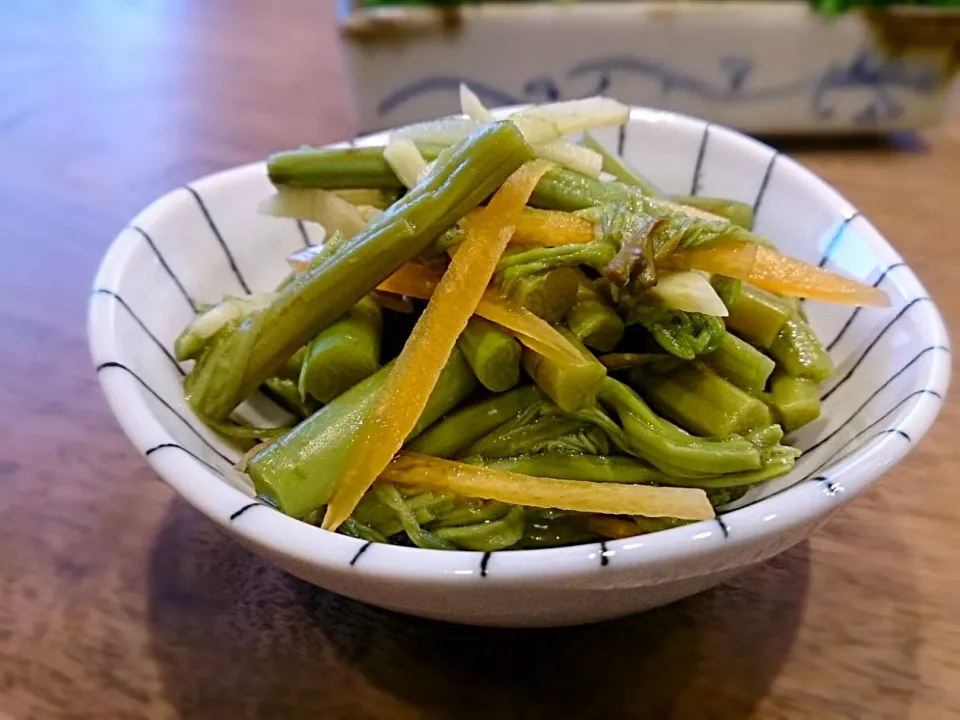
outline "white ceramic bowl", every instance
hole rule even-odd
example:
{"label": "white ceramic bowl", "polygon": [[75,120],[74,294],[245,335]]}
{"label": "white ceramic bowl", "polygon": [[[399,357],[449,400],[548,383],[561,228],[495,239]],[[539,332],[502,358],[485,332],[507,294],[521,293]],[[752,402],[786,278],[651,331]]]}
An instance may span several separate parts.
{"label": "white ceramic bowl", "polygon": [[[589,622],[642,611],[709,588],[801,541],[912,449],[935,420],[948,384],[950,368],[948,337],[936,308],[916,277],[874,227],[834,190],[789,158],[756,141],[722,127],[661,111],[634,109],[627,126],[604,133],[602,139],[669,192],[732,197],[755,205],[757,231],[774,239],[785,252],[885,288],[894,302],[888,310],[861,310],[808,302],[811,323],[829,347],[838,369],[825,387],[823,417],[797,434],[794,443],[807,451],[790,475],[764,486],[713,520],[636,538],[555,549],[486,553],[434,551],[367,543],[301,523],[253,500],[250,483],[231,468],[239,453],[206,429],[186,406],[181,389],[183,371],[171,357],[172,342],[194,313],[192,303],[228,292],[271,289],[285,273],[285,255],[322,236],[320,230],[256,214],[257,203],[271,190],[262,163],[214,174],[166,195],[141,212],[111,245],[96,279],[88,320],[92,354],[106,398],[128,437],[167,483],[239,542],[309,582],[356,599],[406,613],[466,623],[511,626],[546,626]],[[382,135],[359,140],[360,145],[384,144]]]}

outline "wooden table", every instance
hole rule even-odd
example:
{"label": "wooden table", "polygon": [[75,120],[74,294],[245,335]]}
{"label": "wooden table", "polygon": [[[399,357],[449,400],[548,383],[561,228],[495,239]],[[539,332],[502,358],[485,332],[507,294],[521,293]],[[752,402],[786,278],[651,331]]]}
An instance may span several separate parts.
{"label": "wooden table", "polygon": [[[0,718],[635,718],[960,718],[960,481],[960,445],[949,428],[960,422],[960,393],[950,398],[939,423],[909,459],[810,541],[721,588],[644,616],[582,629],[524,632],[460,628],[396,616],[338,598],[285,575],[234,545],[161,483],[122,435],[102,398],[88,360],[84,322],[88,291],[98,260],[124,222],[154,197],[204,173],[260,158],[275,148],[346,138],[353,130],[329,4],[316,0],[211,0],[207,2],[7,1],[0,16],[0,488]],[[802,161],[833,183],[897,245],[938,301],[956,337],[960,337],[960,240],[956,233],[960,186],[960,120],[915,139],[880,145],[793,148]]]}

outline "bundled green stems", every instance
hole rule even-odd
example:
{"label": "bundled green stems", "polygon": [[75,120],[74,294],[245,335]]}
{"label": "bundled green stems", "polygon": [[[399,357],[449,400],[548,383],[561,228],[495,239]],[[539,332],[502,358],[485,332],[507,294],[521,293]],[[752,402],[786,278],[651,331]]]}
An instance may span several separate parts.
{"label": "bundled green stems", "polygon": [[655,413],[633,390],[609,376],[603,381],[598,397],[604,405],[614,410],[620,420],[622,431],[601,412],[584,412],[583,416],[596,422],[628,453],[644,460],[671,476],[684,477],[706,477],[735,472],[758,470],[763,466],[760,451],[754,443],[737,435],[724,440],[691,436]]}
{"label": "bundled green stems", "polygon": [[820,408],[818,385],[831,376],[834,369],[832,360],[822,344],[800,313],[799,304],[743,283],[734,302],[728,304],[730,314],[726,320],[727,326],[752,342],[766,349],[772,360],[728,332],[720,349],[704,358],[705,362],[719,374],[746,391],[761,395],[775,365],[780,368],[770,381],[770,393],[764,396],[786,431],[795,430],[819,416]]}
{"label": "bundled green stems", "polygon": [[533,159],[533,153],[514,124],[502,121],[480,130],[439,161],[426,179],[360,232],[339,246],[331,257],[297,275],[266,308],[250,316],[211,351],[189,385],[188,402],[200,416],[221,421],[246,397],[281,367],[288,358],[348,310],[401,265],[418,255],[437,237],[493,193],[523,163]]}
{"label": "bundled green stems", "polygon": [[480,551],[494,551],[512,546],[520,540],[524,531],[524,509],[496,502],[458,497],[445,493],[401,489],[388,483],[379,483],[359,502],[352,517],[341,527],[345,533],[367,540],[384,543],[390,536],[404,532],[417,547],[432,549],[462,549]]}
{"label": "bundled green stems", "polygon": [[[307,149],[277,153],[268,160],[268,172],[272,182],[280,186],[337,190],[343,188],[378,188],[395,191],[403,186],[383,158],[383,148],[341,149]],[[660,200],[660,193],[634,171],[626,170],[630,175],[613,173],[619,181],[603,182],[559,166],[544,174],[528,203],[534,207],[572,212],[603,205],[630,206],[652,215],[667,215],[677,212],[677,208]],[[767,241],[748,231],[752,224],[752,209],[744,203],[724,199],[684,196],[671,199],[674,204],[689,205],[729,220],[734,226],[730,231],[730,239],[757,242],[768,245]],[[442,148],[429,145],[418,145],[422,156],[428,161],[442,157]],[[610,161],[605,158],[605,169],[611,171]]]}
{"label": "bundled green stems", "polygon": [[658,412],[687,430],[700,436],[725,438],[736,433],[743,433],[770,425],[772,420],[769,410],[762,401],[750,395],[718,375],[701,363],[692,361],[662,376],[652,376],[644,372],[644,368],[638,368],[631,372],[630,382],[640,388],[643,394]]}

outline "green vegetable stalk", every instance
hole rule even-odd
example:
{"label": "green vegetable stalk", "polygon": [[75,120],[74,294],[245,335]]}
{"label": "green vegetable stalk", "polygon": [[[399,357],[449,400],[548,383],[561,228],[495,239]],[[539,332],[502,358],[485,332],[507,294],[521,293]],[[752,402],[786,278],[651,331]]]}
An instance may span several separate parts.
{"label": "green vegetable stalk", "polygon": [[486,523],[501,519],[506,516],[513,506],[495,501],[455,496],[451,495],[453,502],[449,502],[444,506],[439,506],[434,513],[434,519],[430,521],[431,528],[439,529]]}
{"label": "green vegetable stalk", "polygon": [[664,214],[648,204],[654,201],[639,195],[627,204],[597,206],[584,211],[582,215],[594,224],[596,239],[588,243],[551,247],[540,247],[510,252],[503,256],[497,266],[497,280],[504,288],[524,277],[562,267],[588,266],[617,286],[627,288],[630,294],[636,295],[657,282],[656,267],[676,251],[703,248],[734,241],[762,241],[743,229],[726,221],[706,221],[668,209]]}
{"label": "green vegetable stalk", "polygon": [[[279,153],[268,159],[268,174],[272,182],[278,186],[335,190],[349,188],[402,189],[402,184],[383,157],[383,147],[351,149],[317,149],[307,148]],[[638,193],[637,189],[622,183],[602,183],[570,170],[557,168],[547,173],[538,185],[530,202],[531,206],[573,211],[593,206],[621,202]],[[434,146],[418,145],[421,155],[429,161],[437,158],[442,150]]]}
{"label": "green vegetable stalk", "polygon": [[[680,213],[656,214],[649,208],[634,203],[629,205],[610,205],[594,207],[582,214],[596,226],[597,239],[588,243],[550,247],[541,247],[505,254],[497,265],[497,281],[506,287],[518,278],[560,267],[588,266],[617,285],[631,288],[633,293],[656,282],[655,265],[667,259],[673,252],[744,240],[744,230],[728,222],[702,220]],[[758,241],[753,235],[747,240]]]}
{"label": "green vegetable stalk", "polygon": [[433,530],[434,535],[464,550],[490,552],[505,549],[513,546],[523,537],[525,525],[524,520],[524,507],[512,506],[504,517],[486,522],[467,524],[455,527],[446,527]]}
{"label": "green vegetable stalk", "polygon": [[562,168],[554,168],[542,177],[532,195],[528,204],[533,207],[572,212],[596,206],[619,204],[641,195],[640,191],[620,182],[603,182],[589,178],[579,173]]}
{"label": "green vegetable stalk", "polygon": [[823,382],[833,374],[834,368],[832,360],[824,347],[810,327],[798,316],[785,323],[769,350],[771,355],[789,375],[810,379],[818,383]]}
{"label": "green vegetable stalk", "polygon": [[301,398],[297,382],[288,378],[273,377],[266,380],[264,384],[267,394],[271,395],[281,406],[302,419],[307,417],[319,409],[320,404],[311,398]]}
{"label": "green vegetable stalk", "polygon": [[511,279],[509,271],[500,276],[501,285],[506,291],[510,298],[549,323],[555,324],[563,321],[576,300],[578,288],[578,278],[575,270],[568,267],[558,267],[553,269],[527,274]]}
{"label": "green vegetable stalk", "polygon": [[752,230],[754,220],[752,207],[745,203],[728,199],[697,196],[677,196],[672,199],[676,203],[693,207],[726,219],[732,223],[746,230]]}
{"label": "green vegetable stalk", "polygon": [[[666,474],[659,480],[660,484],[687,487],[698,487],[708,491],[718,490],[730,488],[739,488],[767,481],[786,474],[794,467],[799,452],[787,446],[779,446],[773,452],[765,453],[761,468],[753,471],[735,472],[708,477],[686,478]],[[715,505],[732,500],[728,497],[717,502],[712,496],[710,501]]]}
{"label": "green vegetable stalk", "polygon": [[821,407],[818,384],[813,380],[804,378],[793,377],[782,373],[777,373],[771,381],[770,398],[774,409],[785,431],[791,432],[800,428],[818,418],[820,414]]}
{"label": "green vegetable stalk", "polygon": [[713,275],[710,280],[711,285],[717,293],[721,300],[728,309],[733,308],[739,301],[741,295],[743,284],[741,280],[729,278],[718,275]]}
{"label": "green vegetable stalk", "polygon": [[523,349],[522,366],[549,398],[550,397],[563,411],[572,412],[590,407],[595,404],[597,393],[606,375],[606,370],[573,333],[565,329],[558,330],[578,349],[583,361],[575,364],[571,362],[561,363],[528,349]]}
{"label": "green vegetable stalk", "polygon": [[[424,525],[434,522],[438,516],[446,513],[450,507],[459,504],[453,494],[430,491],[424,491],[401,488],[391,484],[379,484],[392,487],[394,491],[388,490],[384,496],[381,491],[367,492],[360,500],[350,519],[354,522],[371,529],[383,536],[388,537],[404,531],[404,524],[400,516],[407,515],[407,525]],[[505,509],[500,511],[497,517],[505,515]]]}
{"label": "green vegetable stalk", "polygon": [[633,211],[647,215],[665,217],[665,222],[657,228],[655,235],[655,245],[658,250],[658,257],[663,256],[663,248],[674,248],[678,250],[687,250],[700,249],[735,242],[747,242],[768,246],[769,242],[736,224],[721,220],[705,220],[678,211],[666,210],[656,205],[656,201],[648,198],[634,203]]}
{"label": "green vegetable stalk", "polygon": [[381,210],[385,210],[391,206],[399,197],[400,193],[400,189],[384,191],[380,189],[376,189],[354,188],[356,189],[340,189],[331,191],[337,196],[355,206],[361,207],[366,206]]}
{"label": "green vegetable stalk", "polygon": [[517,417],[525,410],[544,401],[546,396],[534,385],[525,385],[487,398],[457,410],[430,427],[407,446],[410,450],[442,458],[455,458],[467,447],[496,428]]}
{"label": "green vegetable stalk", "polygon": [[[554,168],[538,184],[530,202],[530,206],[571,212],[598,206],[629,206],[653,215],[668,215],[677,211],[660,201],[665,195],[648,180],[618,158],[603,150],[603,169],[618,179],[614,182],[602,182],[565,168]],[[383,147],[355,149],[303,149],[279,153],[268,159],[268,173],[272,182],[278,186],[325,189],[329,190],[375,188],[392,191],[404,188],[383,157]],[[753,223],[752,208],[744,203],[727,199],[690,196],[678,196],[671,199],[675,203],[691,206],[726,219],[742,230],[749,231]],[[417,146],[425,160],[435,160],[443,150],[439,147],[421,144]],[[750,233],[733,230],[739,240],[768,243]],[[601,146],[587,133],[586,144],[596,150],[602,150]]]}
{"label": "green vegetable stalk", "polygon": [[404,531],[417,547],[436,550],[452,550],[457,549],[454,545],[423,528],[415,513],[405,501],[405,499],[397,487],[388,483],[378,483],[370,490],[380,501],[395,513]]}
{"label": "green vegetable stalk", "polygon": [[768,349],[772,346],[792,314],[789,307],[775,295],[747,284],[743,282],[736,303],[728,307],[729,315],[726,319],[727,327],[746,340],[759,347]]}
{"label": "green vegetable stalk", "polygon": [[669,475],[680,477],[709,477],[727,473],[758,470],[763,466],[760,450],[748,440],[736,436],[722,440],[695,437],[686,433],[668,421],[660,417],[631,389],[618,381],[608,377],[603,382],[599,395],[600,401],[615,412],[620,420],[621,428],[601,411],[584,412],[579,415],[597,423],[622,450],[651,464]]}
{"label": "green vegetable stalk", "polygon": [[347,534],[380,541],[402,532],[418,547],[429,549],[460,549],[480,551],[493,551],[507,548],[516,544],[522,536],[524,527],[524,508],[491,501],[457,497],[450,494],[403,489],[389,483],[378,483],[372,490],[364,495],[351,517],[341,528]]}
{"label": "green vegetable stalk", "polygon": [[501,186],[508,176],[534,155],[513,123],[503,122],[487,126],[473,135],[445,159],[439,160],[428,177],[359,233],[339,247],[331,258],[297,275],[266,308],[243,321],[227,342],[220,343],[204,367],[204,372],[191,383],[188,401],[200,416],[215,420],[223,418],[302,346],[321,332],[399,267],[423,251],[435,239]]}
{"label": "green vegetable stalk", "polygon": [[593,282],[581,273],[578,273],[578,288],[575,302],[567,316],[567,327],[587,346],[603,352],[611,352],[622,339],[625,330],[623,321],[612,306],[597,288]]}
{"label": "green vegetable stalk", "polygon": [[672,485],[710,489],[745,486],[768,480],[786,473],[793,467],[793,459],[788,456],[767,462],[761,470],[733,473],[704,478],[675,477],[634,458],[614,455],[608,456],[584,454],[543,454],[536,454],[484,459],[470,457],[467,461],[498,469],[532,476],[598,482]]}
{"label": "green vegetable stalk", "polygon": [[589,515],[545,509],[528,508],[526,512],[526,525],[524,535],[516,547],[525,549],[549,548],[595,541],[601,537],[587,526]]}
{"label": "green vegetable stalk", "polygon": [[328,403],[345,391],[376,371],[379,367],[382,326],[381,310],[372,297],[368,295],[362,299],[342,317],[324,330],[308,345],[299,378],[299,390],[302,398],[309,395],[323,403]]}
{"label": "green vegetable stalk", "polygon": [[620,246],[605,238],[587,243],[552,247],[546,247],[505,253],[497,265],[496,280],[501,287],[508,287],[519,278],[563,267],[574,268],[583,265],[594,268],[601,273],[605,273],[607,267],[616,255]]}
{"label": "green vegetable stalk", "polygon": [[634,458],[614,455],[570,454],[554,454],[543,453],[491,458],[468,458],[468,462],[478,463],[491,468],[538,477],[546,477],[594,482],[607,482],[633,484],[654,484],[659,482],[664,473],[641,461]]}
{"label": "green vegetable stalk", "polygon": [[668,258],[674,251],[698,249],[735,242],[749,242],[768,245],[766,240],[732,223],[722,220],[705,220],[679,211],[655,199],[634,194],[621,202],[593,206],[584,210],[579,214],[595,223],[597,236],[613,243],[619,250],[643,233],[649,232],[655,255],[655,260],[659,262]]}
{"label": "green vegetable stalk", "polygon": [[602,171],[611,175],[623,184],[634,187],[644,194],[656,197],[665,197],[665,193],[660,190],[648,179],[628,164],[620,157],[610,152],[589,133],[584,132],[584,146],[600,154],[602,158]]}
{"label": "green vegetable stalk", "polygon": [[458,344],[478,379],[483,386],[492,392],[501,393],[515,386],[520,380],[520,360],[522,349],[520,344],[514,337],[497,325],[474,315],[470,320],[458,340]]}
{"label": "green vegetable stalk", "polygon": [[631,300],[627,307],[627,324],[638,324],[645,328],[662,348],[673,355],[684,360],[690,360],[713,352],[719,347],[727,333],[722,318],[700,313],[689,313],[668,308],[661,303],[641,297]]}
{"label": "green vegetable stalk", "polygon": [[775,362],[752,346],[731,333],[727,332],[714,352],[702,356],[702,361],[721,377],[743,390],[752,393],[759,393],[763,391],[769,378],[776,366]]}
{"label": "green vegetable stalk", "polygon": [[302,369],[303,362],[306,355],[307,347],[302,347],[291,356],[278,371],[277,376],[284,379],[291,380],[296,384],[298,383]]}
{"label": "green vegetable stalk", "polygon": [[[268,158],[267,165],[268,176],[274,185],[298,188],[315,188],[331,190],[356,189],[379,189],[400,191],[405,189],[384,157],[382,146],[369,148],[327,149],[305,148],[277,153]],[[441,149],[430,146],[419,146],[422,155],[429,160],[435,159]]]}
{"label": "green vegetable stalk", "polygon": [[[250,459],[247,469],[258,494],[270,499],[285,513],[294,517],[302,518],[326,504],[335,489],[335,484],[351,451],[357,427],[372,407],[394,364],[390,363],[340,396]],[[415,436],[470,395],[476,387],[476,379],[459,350],[454,349],[411,436]]]}
{"label": "green vegetable stalk", "polygon": [[661,414],[688,431],[700,436],[725,438],[737,433],[741,433],[771,425],[772,419],[767,406],[761,401],[728,382],[700,363],[689,363],[663,376],[650,376],[641,369],[632,371],[630,377],[631,383],[642,389],[642,394]]}
{"label": "green vegetable stalk", "polygon": [[[779,448],[785,434],[783,429],[778,423],[764,428],[757,429],[744,436],[760,448]],[[766,393],[762,399],[768,400]]]}
{"label": "green vegetable stalk", "polygon": [[[632,294],[639,294],[657,284],[657,231],[668,220],[664,217],[636,216],[645,219],[644,223],[638,226],[635,231],[618,238],[619,246],[617,253],[605,269],[605,276],[610,282]],[[671,249],[662,254],[670,254]]]}
{"label": "green vegetable stalk", "polygon": [[[339,531],[344,534],[364,541],[385,543],[389,542],[388,537],[383,535],[375,529],[352,518],[349,518],[340,526]],[[304,519],[305,522],[310,519]],[[316,524],[314,521],[310,524]]]}
{"label": "green vegetable stalk", "polygon": [[[616,155],[610,152],[587,131],[584,135],[584,145],[600,154],[603,160],[602,170],[612,176],[623,184],[637,188],[644,195],[662,199],[671,199],[651,181]],[[678,204],[690,206],[722,217],[748,230],[752,229],[753,211],[751,206],[745,203],[728,199],[697,196],[674,196],[671,201]]]}
{"label": "green vegetable stalk", "polygon": [[602,454],[609,452],[610,444],[603,431],[583,420],[548,412],[520,422],[505,424],[477,441],[464,451],[465,456],[491,458],[544,452],[555,453],[579,453]]}
{"label": "green vegetable stalk", "polygon": [[641,367],[650,375],[663,375],[687,362],[671,354],[665,353],[639,353],[623,352],[621,353],[611,353],[599,356],[598,360],[610,371],[618,371]]}
{"label": "green vegetable stalk", "polygon": [[613,208],[619,214],[628,213],[670,217],[672,223],[677,223],[671,233],[676,232],[680,224],[684,224],[688,236],[684,248],[701,247],[720,242],[751,242],[770,247],[769,241],[753,233],[746,227],[753,222],[747,216],[748,207],[736,201],[685,197],[679,201],[704,209],[731,220],[730,222],[704,220],[681,212],[658,198],[643,194],[639,189],[620,182],[602,182],[563,168],[556,168],[545,174],[536,187],[529,204],[534,207],[572,212],[594,208]]}

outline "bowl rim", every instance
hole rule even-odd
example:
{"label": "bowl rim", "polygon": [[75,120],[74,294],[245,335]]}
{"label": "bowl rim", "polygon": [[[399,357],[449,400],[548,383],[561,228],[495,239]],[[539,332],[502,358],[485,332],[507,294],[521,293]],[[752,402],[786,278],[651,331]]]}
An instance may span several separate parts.
{"label": "bowl rim", "polygon": [[[88,310],[88,335],[91,354],[105,398],[125,434],[157,474],[191,505],[249,546],[259,546],[284,559],[289,567],[308,566],[339,574],[357,574],[402,583],[495,581],[501,583],[547,582],[608,568],[631,572],[646,571],[651,583],[663,573],[675,580],[685,574],[679,563],[692,557],[721,556],[738,547],[769,542],[793,528],[820,522],[870,485],[913,448],[934,422],[942,406],[942,397],[924,396],[915,403],[894,429],[879,433],[855,451],[770,496],[704,521],[646,535],[556,548],[488,552],[429,550],[368,542],[321,529],[277,512],[221,478],[215,468],[182,447],[147,405],[141,381],[118,360],[119,343],[114,329],[117,303],[95,302],[96,294],[106,292],[121,277],[137,246],[131,231],[163,213],[177,189],[150,203],[111,243],[98,270]],[[934,302],[919,303],[924,325],[930,325],[940,352],[924,377],[926,386],[947,389],[951,372],[948,334]],[[631,107],[630,121],[644,123],[707,123],[701,119],[659,109]],[[850,204],[826,182],[787,156],[779,156],[801,174],[804,180],[827,192],[829,203],[848,208]],[[197,181],[223,181],[248,173],[265,173],[264,162],[255,162],[208,175]],[[910,288],[912,300],[901,313],[929,296],[911,271],[897,283]],[[870,225],[873,237],[863,238],[874,250],[902,262],[887,240]],[[777,152],[765,144],[736,131],[713,123],[709,127],[727,132],[766,151]],[[380,144],[384,131],[359,139],[357,144]]]}

